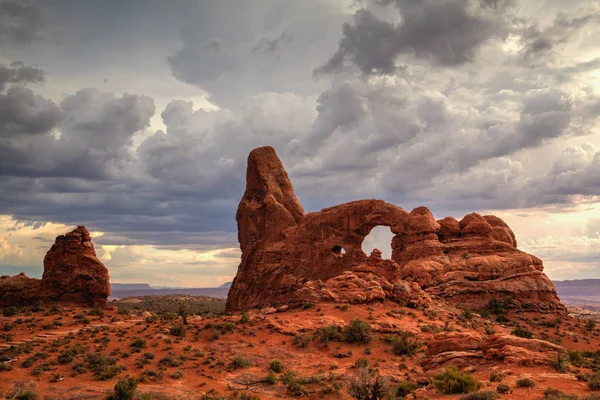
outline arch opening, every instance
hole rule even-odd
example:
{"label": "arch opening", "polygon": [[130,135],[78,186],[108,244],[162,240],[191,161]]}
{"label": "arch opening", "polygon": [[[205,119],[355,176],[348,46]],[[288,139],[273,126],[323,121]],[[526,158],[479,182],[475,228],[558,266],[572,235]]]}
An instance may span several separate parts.
{"label": "arch opening", "polygon": [[331,250],[334,255],[338,256],[342,256],[346,253],[345,249],[341,246],[340,245],[336,245],[334,246],[333,246],[332,250]]}
{"label": "arch opening", "polygon": [[375,248],[379,249],[382,253],[382,259],[391,259],[392,249],[391,244],[392,240],[395,235],[392,233],[391,228],[387,226],[380,225],[374,227],[370,232],[363,240],[361,247],[364,253],[368,256]]}

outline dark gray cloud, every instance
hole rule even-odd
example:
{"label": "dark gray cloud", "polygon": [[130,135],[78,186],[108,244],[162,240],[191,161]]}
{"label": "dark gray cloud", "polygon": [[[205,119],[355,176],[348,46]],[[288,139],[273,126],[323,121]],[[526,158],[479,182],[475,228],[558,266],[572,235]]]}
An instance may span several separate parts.
{"label": "dark gray cloud", "polygon": [[[506,33],[524,32],[521,45],[528,46],[541,36],[553,36],[553,49],[543,57],[557,56],[557,48],[571,49],[577,33],[568,28],[556,34],[546,26],[568,24],[579,27],[576,13],[564,14],[548,25],[529,18],[514,20],[510,4],[498,1],[389,1],[387,6],[368,4],[352,18],[322,1],[289,3],[264,0],[273,10],[244,3],[232,15],[229,2],[208,2],[201,6],[186,4],[189,21],[180,15],[183,29],[177,42],[161,55],[176,78],[210,91],[221,110],[209,111],[177,98],[156,111],[153,98],[132,94],[116,94],[96,89],[73,90],[57,102],[40,95],[41,70],[21,64],[0,68],[0,143],[0,211],[24,222],[55,221],[71,225],[82,224],[107,234],[94,240],[99,244],[120,246],[150,244],[162,249],[190,248],[204,250],[236,246],[235,209],[243,193],[247,153],[256,146],[271,145],[278,150],[307,211],[364,197],[381,197],[409,209],[423,203],[441,214],[490,208],[525,207],[547,204],[568,205],[576,199],[600,194],[597,148],[572,145],[561,156],[560,152],[573,138],[598,139],[594,131],[600,111],[600,101],[588,78],[600,65],[592,59],[560,60],[542,65],[522,62],[524,53],[504,51]],[[105,9],[80,43],[74,35],[60,42],[68,49],[99,46],[94,35],[112,41],[115,33],[102,25],[113,17]],[[122,12],[127,18],[113,22],[119,35],[127,31],[127,21],[149,36],[148,25],[156,16],[133,18],[137,9],[128,7]],[[91,16],[97,5],[88,10],[84,3],[74,2],[69,16]],[[316,65],[329,58],[327,79],[313,80],[312,73]],[[149,121],[159,111],[163,127],[149,131]],[[539,162],[527,163],[533,151],[544,153]],[[218,254],[218,258],[237,258],[236,253]],[[354,63],[354,72],[342,67]],[[592,19],[583,25],[596,26]]]}
{"label": "dark gray cloud", "polygon": [[365,73],[393,73],[396,69],[396,59],[403,54],[411,54],[418,58],[429,60],[435,65],[446,66],[457,66],[473,60],[479,47],[494,37],[503,37],[508,31],[503,17],[507,7],[503,2],[483,2],[467,0],[428,0],[424,1],[396,0],[383,3],[394,3],[400,13],[401,21],[396,24],[379,18],[373,11],[364,8],[357,11],[352,22],[343,25],[343,35],[336,53],[322,66],[315,70],[316,75],[339,71],[349,61]]}
{"label": "dark gray cloud", "polygon": [[43,22],[42,16],[37,8],[32,5],[30,1],[26,0],[0,0],[0,44],[11,44],[28,43],[39,37]]}
{"label": "dark gray cloud", "polygon": [[39,83],[44,81],[43,70],[33,66],[28,66],[21,62],[14,62],[7,66],[0,64],[0,92],[4,91],[7,84],[26,83]]}

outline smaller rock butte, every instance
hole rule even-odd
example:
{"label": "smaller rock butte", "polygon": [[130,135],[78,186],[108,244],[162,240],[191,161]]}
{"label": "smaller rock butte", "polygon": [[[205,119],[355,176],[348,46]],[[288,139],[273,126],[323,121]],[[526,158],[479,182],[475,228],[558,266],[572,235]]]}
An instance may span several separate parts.
{"label": "smaller rock butte", "polygon": [[79,226],[71,232],[57,237],[54,243],[44,258],[44,271],[42,279],[29,278],[23,273],[16,276],[0,276],[0,306],[25,305],[38,301],[45,302],[56,302],[90,306],[105,307],[107,298],[110,294],[109,274],[108,270],[96,256],[93,244],[89,233],[85,226]]}
{"label": "smaller rock butte", "polygon": [[[502,219],[492,215],[467,214],[460,222],[451,216],[437,221],[426,207],[419,207],[409,212],[395,205],[379,200],[354,201],[306,214],[296,196],[287,173],[272,147],[261,147],[252,151],[248,158],[246,189],[237,211],[238,237],[243,257],[228,295],[227,310],[232,311],[261,307],[274,307],[324,301],[359,303],[388,299],[401,303],[428,306],[435,295],[464,308],[483,309],[491,299],[503,300],[511,298],[511,305],[541,311],[565,313],[566,309],[560,302],[554,285],[543,272],[542,260],[518,249],[514,233]],[[379,249],[368,256],[361,249],[362,242],[372,229],[378,225],[389,226],[393,234],[391,260],[382,259]]]}

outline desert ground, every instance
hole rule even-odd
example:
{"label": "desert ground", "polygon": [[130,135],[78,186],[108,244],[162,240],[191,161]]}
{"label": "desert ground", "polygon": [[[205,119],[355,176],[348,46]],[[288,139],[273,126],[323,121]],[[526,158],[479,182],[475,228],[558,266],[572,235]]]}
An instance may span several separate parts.
{"label": "desert ground", "polygon": [[[450,332],[487,336],[512,333],[532,341],[539,339],[563,346],[568,352],[547,364],[531,363],[527,360],[504,362],[499,359],[481,359],[469,366],[461,365],[461,370],[470,372],[476,384],[481,386],[478,395],[487,397],[502,390],[501,399],[597,399],[592,382],[600,376],[600,325],[573,318],[495,309],[483,310],[480,314],[459,310],[440,302],[428,309],[412,309],[389,301],[358,305],[326,303],[318,304],[306,303],[304,307],[277,312],[273,309],[233,315],[224,315],[224,301],[215,299],[169,296],[152,300],[142,298],[110,303],[106,310],[41,305],[25,308],[5,308],[0,324],[2,330],[0,392],[2,398],[85,399],[105,399],[111,396],[119,379],[133,377],[140,381],[134,394],[137,399],[274,399],[299,397],[313,399],[351,399],[351,383],[367,370],[367,384],[379,375],[386,376],[389,383],[389,398],[439,399],[459,397],[446,394],[436,386],[436,374],[444,368],[425,369],[428,348],[438,335]],[[354,333],[348,326],[360,327]]]}

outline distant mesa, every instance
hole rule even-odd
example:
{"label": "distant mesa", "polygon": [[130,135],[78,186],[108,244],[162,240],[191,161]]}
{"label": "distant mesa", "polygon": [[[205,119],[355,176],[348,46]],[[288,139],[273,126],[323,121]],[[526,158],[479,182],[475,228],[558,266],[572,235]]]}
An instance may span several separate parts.
{"label": "distant mesa", "polygon": [[[437,221],[426,207],[419,207],[409,212],[395,205],[379,200],[363,200],[342,204],[307,214],[297,198],[287,173],[272,146],[252,150],[248,158],[245,193],[239,204],[236,216],[242,259],[228,295],[227,310],[232,311],[261,307],[273,307],[323,301],[365,303],[387,299],[400,303],[427,306],[436,297],[464,307],[481,310],[492,299],[503,301],[511,306],[533,309],[537,311],[566,312],[557,295],[555,286],[543,272],[542,260],[517,249],[516,236],[503,220],[493,215],[483,216],[476,213],[467,214],[460,222],[451,216]],[[383,259],[377,248],[368,256],[361,247],[363,241],[373,228],[381,225],[389,227],[393,234],[391,259]]]}
{"label": "distant mesa", "polygon": [[232,284],[232,282],[227,282],[219,286],[219,288],[230,288]]}
{"label": "distant mesa", "polygon": [[108,270],[97,257],[88,230],[83,226],[79,226],[67,234],[58,236],[44,259],[44,272],[41,280],[27,277],[24,273],[14,276],[0,276],[0,306],[25,305],[39,301],[46,302],[57,302],[90,306],[106,306],[107,297],[110,295],[109,274]]}

